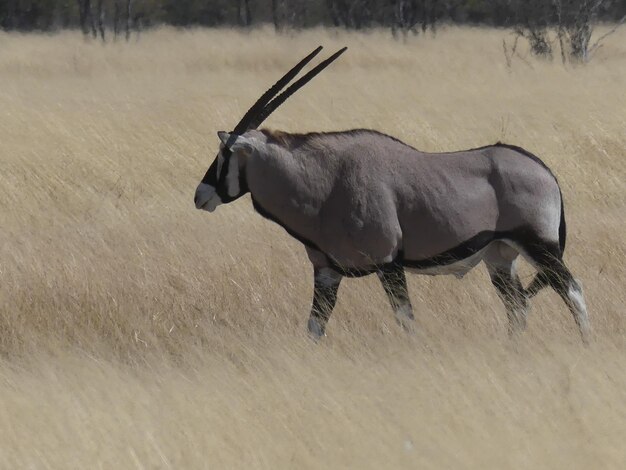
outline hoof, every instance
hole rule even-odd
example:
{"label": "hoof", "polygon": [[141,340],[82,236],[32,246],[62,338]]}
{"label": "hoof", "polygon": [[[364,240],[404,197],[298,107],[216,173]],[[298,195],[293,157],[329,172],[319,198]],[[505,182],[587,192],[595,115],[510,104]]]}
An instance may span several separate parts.
{"label": "hoof", "polygon": [[398,325],[407,333],[412,335],[415,334],[415,319],[411,307],[408,303],[407,305],[401,306],[395,313],[395,318]]}
{"label": "hoof", "polygon": [[415,321],[411,319],[406,318],[396,317],[396,322],[402,329],[406,334],[411,335],[415,335],[416,331]]}
{"label": "hoof", "polygon": [[308,322],[308,329],[309,335],[314,341],[318,341],[321,337],[325,336],[325,328],[321,324],[316,318],[310,318]]}
{"label": "hoof", "polygon": [[592,332],[591,328],[587,326],[588,327],[582,328],[580,329],[580,333],[582,342],[585,347],[589,347],[592,340]]}

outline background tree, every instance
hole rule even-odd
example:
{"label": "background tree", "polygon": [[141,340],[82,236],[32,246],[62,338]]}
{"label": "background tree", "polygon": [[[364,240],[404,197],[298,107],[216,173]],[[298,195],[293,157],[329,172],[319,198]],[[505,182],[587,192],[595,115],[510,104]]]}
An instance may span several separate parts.
{"label": "background tree", "polygon": [[[602,46],[602,40],[615,31],[626,19],[626,13],[618,22],[616,26],[607,33],[599,38],[594,44],[590,43],[594,27],[600,17],[606,17],[606,12],[615,6],[611,0],[554,0],[557,14],[557,30],[563,57],[567,54],[574,61],[587,62],[595,51]],[[622,7],[626,2],[621,2]],[[620,11],[619,7],[615,9]]]}
{"label": "background tree", "polygon": [[245,27],[249,27],[252,23],[252,17],[249,0],[238,0],[238,22],[240,26]]}

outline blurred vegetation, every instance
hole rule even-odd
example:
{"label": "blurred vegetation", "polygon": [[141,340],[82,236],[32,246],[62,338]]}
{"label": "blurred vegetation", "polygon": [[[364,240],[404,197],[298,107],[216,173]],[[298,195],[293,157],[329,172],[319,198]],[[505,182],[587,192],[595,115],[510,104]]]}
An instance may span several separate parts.
{"label": "blurred vegetation", "polygon": [[[166,24],[178,27],[217,26],[248,28],[271,23],[277,32],[317,26],[327,26],[356,30],[372,28],[389,28],[396,39],[431,31],[434,35],[439,24],[449,23],[492,26],[509,28],[516,34],[513,44],[503,43],[507,65],[516,56],[518,39],[523,38],[529,43],[531,54],[552,60],[558,48],[562,62],[570,61],[587,62],[602,45],[602,40],[626,20],[626,0],[621,0],[0,0],[0,28],[7,30],[30,31],[51,31],[79,27],[85,36],[99,37],[103,41],[122,36],[129,40],[132,35],[152,26]],[[591,42],[594,26],[599,22],[609,22],[615,25],[614,29],[595,42]]]}
{"label": "blurred vegetation", "polygon": [[381,26],[415,33],[435,26],[440,22],[483,24],[508,27],[553,25],[559,23],[559,17],[578,17],[588,11],[599,21],[619,21],[626,13],[626,2],[622,0],[0,0],[0,27],[7,30],[51,30],[80,27],[94,35],[100,25],[110,30],[120,32],[128,25],[133,28],[164,24],[179,26],[237,26],[247,27],[266,23],[273,24],[277,29],[306,27],[322,25],[358,29]]}

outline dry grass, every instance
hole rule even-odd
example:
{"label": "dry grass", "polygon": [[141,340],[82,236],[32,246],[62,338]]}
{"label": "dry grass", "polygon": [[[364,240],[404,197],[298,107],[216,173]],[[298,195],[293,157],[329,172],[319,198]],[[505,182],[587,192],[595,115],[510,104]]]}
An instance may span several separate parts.
{"label": "dry grass", "polygon": [[[86,43],[76,34],[40,36],[0,35],[0,366],[0,468],[624,468],[626,428],[625,247],[626,30],[616,33],[588,67],[564,68],[559,63],[517,62],[507,71],[501,47],[502,31],[452,29],[402,45],[391,41],[386,32],[363,35],[317,31],[279,38],[267,31],[154,31],[131,45]],[[351,51],[272,117],[267,125],[293,131],[370,127],[386,131],[426,151],[459,149],[503,140],[521,145],[542,156],[560,178],[565,196],[569,231],[567,262],[583,283],[596,335],[591,348],[581,347],[571,317],[555,294],[546,291],[534,300],[528,333],[513,344],[506,339],[505,314],[481,267],[463,279],[409,277],[421,333],[410,339],[397,330],[377,279],[346,281],[325,342],[315,347],[304,334],[312,287],[311,274],[302,246],[253,212],[247,197],[210,215],[194,210],[192,200],[196,184],[215,154],[217,130],[227,129],[278,74],[320,42],[333,49],[347,43]]]}

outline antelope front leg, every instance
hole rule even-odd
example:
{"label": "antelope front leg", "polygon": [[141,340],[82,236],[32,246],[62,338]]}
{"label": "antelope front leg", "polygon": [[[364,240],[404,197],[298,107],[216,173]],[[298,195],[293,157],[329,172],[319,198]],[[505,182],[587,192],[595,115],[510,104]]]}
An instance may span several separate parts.
{"label": "antelope front leg", "polygon": [[308,330],[311,337],[316,340],[325,335],[326,326],[337,300],[337,294],[342,275],[330,268],[316,268],[314,270],[314,290],[312,307],[308,324]]}
{"label": "antelope front leg", "polygon": [[414,329],[414,318],[413,311],[408,291],[407,282],[403,266],[398,263],[393,263],[383,267],[377,274],[383,286],[396,317],[397,322],[405,331],[412,332]]}

